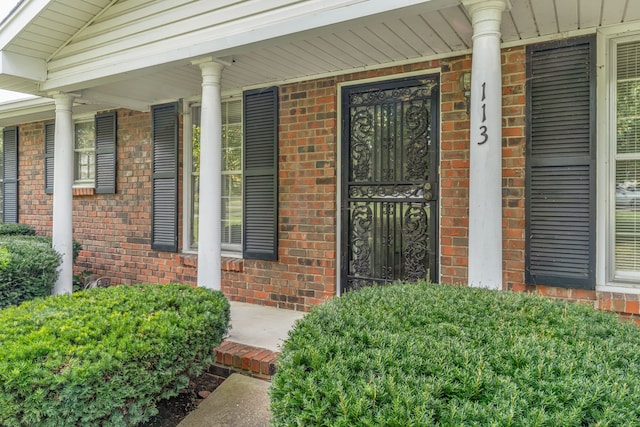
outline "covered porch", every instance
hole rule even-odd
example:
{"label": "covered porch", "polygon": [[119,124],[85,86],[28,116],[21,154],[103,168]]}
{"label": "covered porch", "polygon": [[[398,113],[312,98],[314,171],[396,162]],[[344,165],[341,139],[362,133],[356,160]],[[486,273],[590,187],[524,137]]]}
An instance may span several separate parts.
{"label": "covered porch", "polygon": [[[597,28],[640,20],[640,6],[620,0],[544,0],[439,0],[296,2],[229,2],[215,6],[203,2],[77,1],[72,12],[68,0],[25,1],[2,26],[0,87],[44,97],[9,105],[0,115],[0,126],[54,119],[55,127],[52,231],[56,248],[65,255],[56,292],[70,292],[73,271],[70,257],[73,232],[73,117],[80,112],[119,109],[146,112],[156,106],[179,101],[181,126],[190,128],[191,105],[199,105],[201,136],[199,217],[207,219],[197,228],[197,284],[220,290],[225,251],[220,244],[221,200],[222,100],[249,91],[262,92],[265,88],[325,79],[338,87],[356,74],[359,81],[400,72],[416,67],[409,74],[425,72],[442,73],[440,106],[465,134],[468,151],[468,192],[459,198],[467,200],[468,215],[464,219],[466,248],[445,250],[445,239],[461,237],[439,233],[440,266],[452,252],[465,254],[464,278],[473,285],[499,289],[504,288],[503,221],[502,149],[503,91],[501,49],[591,33]],[[331,124],[335,155],[331,162],[334,221],[328,224],[335,230],[334,250],[322,249],[328,254],[322,271],[338,283],[342,260],[340,256],[341,198],[340,170],[345,164],[337,144],[341,133],[339,93],[330,94],[333,110],[323,112]],[[278,233],[284,231],[276,216],[286,209],[277,195],[272,208],[276,219],[276,235],[267,234],[267,255],[258,246],[256,259],[272,261],[275,257],[297,265],[299,248],[281,248]],[[168,243],[160,240],[157,246],[185,251],[189,246],[184,219],[177,214],[167,217]],[[292,110],[286,126],[295,127],[314,108],[311,104]],[[460,71],[442,68],[441,61],[459,57]],[[281,167],[297,153],[281,152],[277,166]],[[187,149],[173,154],[172,160],[190,161]],[[188,190],[188,172],[184,172],[182,190]],[[460,76],[471,71],[469,88]],[[47,28],[47,43],[38,33]],[[337,294],[339,287],[337,283],[327,293]],[[281,119],[278,132],[287,132]],[[189,200],[180,197],[186,211]],[[463,65],[472,56],[472,66]],[[178,193],[169,203],[178,203]],[[439,277],[454,277],[440,272]],[[177,140],[188,138],[185,132]]]}

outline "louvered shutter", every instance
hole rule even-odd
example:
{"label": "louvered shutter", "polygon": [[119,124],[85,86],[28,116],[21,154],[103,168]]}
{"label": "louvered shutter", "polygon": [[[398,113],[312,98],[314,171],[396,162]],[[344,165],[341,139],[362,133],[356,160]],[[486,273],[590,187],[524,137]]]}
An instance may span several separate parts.
{"label": "louvered shutter", "polygon": [[177,168],[178,164],[178,107],[177,103],[152,106],[152,127],[153,131],[152,142],[153,149],[152,160],[152,204],[153,208],[152,229],[152,248],[156,250],[171,251],[178,251],[178,238],[177,234],[178,226],[177,204],[178,172]]}
{"label": "louvered shutter", "polygon": [[527,47],[527,180],[526,208],[527,212],[526,279],[528,283],[587,289],[595,289],[595,40],[594,36],[536,45]]}
{"label": "louvered shutter", "polygon": [[3,128],[3,222],[8,223],[18,223],[18,155],[18,127]]}
{"label": "louvered shutter", "polygon": [[44,155],[45,167],[44,175],[45,183],[45,194],[53,194],[54,184],[54,163],[55,141],[55,123],[53,122],[45,124],[45,157]]}
{"label": "louvered shutter", "polygon": [[95,116],[95,166],[96,170],[95,174],[96,186],[95,190],[97,194],[110,194],[116,192],[116,165],[117,157],[116,148],[117,118],[116,112],[110,112]]}
{"label": "louvered shutter", "polygon": [[243,189],[244,200],[243,207],[243,257],[249,259],[276,260],[278,250],[277,243],[277,235],[278,217],[277,213],[278,183],[277,179],[278,173],[277,161],[278,149],[278,92],[276,87],[265,89],[244,92],[243,100],[244,134]]}

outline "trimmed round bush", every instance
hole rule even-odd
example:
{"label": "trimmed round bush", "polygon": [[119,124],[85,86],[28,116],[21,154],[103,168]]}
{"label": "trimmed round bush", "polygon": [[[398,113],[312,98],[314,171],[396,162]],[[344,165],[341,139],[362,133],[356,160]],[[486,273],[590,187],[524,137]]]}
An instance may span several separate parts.
{"label": "trimmed round bush", "polygon": [[278,370],[271,385],[271,407],[274,426],[590,426],[640,426],[640,329],[632,324],[620,322],[614,314],[583,305],[549,300],[539,296],[441,285],[417,284],[371,288],[349,293],[312,309],[291,331],[278,358]]}
{"label": "trimmed round bush", "polygon": [[0,236],[0,308],[18,304],[39,297],[50,295],[53,286],[58,276],[57,269],[60,264],[60,258],[49,242],[44,241],[36,236]]}
{"label": "trimmed round bush", "polygon": [[148,419],[157,413],[156,404],[159,400],[176,395],[188,382],[190,376],[198,375],[212,360],[213,350],[221,341],[228,328],[229,304],[221,292],[181,285],[137,285],[99,288],[73,294],[38,299],[0,310],[0,426],[133,426]]}

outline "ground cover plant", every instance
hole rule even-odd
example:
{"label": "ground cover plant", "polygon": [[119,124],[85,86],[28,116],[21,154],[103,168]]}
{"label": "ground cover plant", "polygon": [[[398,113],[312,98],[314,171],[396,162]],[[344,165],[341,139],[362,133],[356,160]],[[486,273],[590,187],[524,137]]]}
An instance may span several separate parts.
{"label": "ground cover plant", "polygon": [[179,285],[137,285],[93,289],[68,295],[40,298],[0,310],[0,426],[132,426],[145,421],[155,414],[157,402],[175,394],[212,361],[212,349],[219,344],[228,328],[229,304],[221,292]]}
{"label": "ground cover plant", "polygon": [[274,426],[626,426],[640,426],[640,328],[630,323],[622,323],[611,313],[597,311],[586,305],[555,301],[521,293],[500,292],[441,285],[418,284],[371,288],[349,293],[315,308],[298,322],[283,345],[271,390],[271,408]]}

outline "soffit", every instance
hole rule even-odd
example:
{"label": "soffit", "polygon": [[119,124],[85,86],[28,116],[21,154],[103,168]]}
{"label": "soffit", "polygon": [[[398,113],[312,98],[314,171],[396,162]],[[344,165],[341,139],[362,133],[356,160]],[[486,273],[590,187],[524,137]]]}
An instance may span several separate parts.
{"label": "soffit", "polygon": [[[403,9],[401,13],[387,13],[238,47],[210,52],[212,56],[220,57],[233,63],[223,71],[222,87],[225,92],[239,91],[244,88],[341,72],[378,67],[428,58],[469,52],[472,44],[472,29],[470,17],[462,4],[437,10],[422,12],[420,6]],[[640,20],[640,1],[616,0],[511,0],[512,8],[504,13],[501,27],[503,43],[514,43],[576,31],[588,31],[599,27]],[[98,81],[88,82],[86,86],[72,89],[84,89],[87,99],[99,101],[102,95],[108,94],[114,106],[128,104],[117,100],[132,99],[131,105],[148,105],[172,99],[200,95],[200,70],[183,60],[148,68],[141,67],[137,70]],[[41,58],[50,58],[63,49],[93,19],[99,24],[100,17],[113,2],[109,0],[58,0],[9,46],[21,54],[27,52]],[[0,77],[0,87],[34,93],[33,82]],[[68,17],[72,6],[80,11],[81,19],[74,20]],[[43,38],[56,37],[54,42],[45,43]],[[137,4],[149,3],[142,0],[135,0]],[[123,0],[117,3],[121,7]]]}
{"label": "soffit", "polygon": [[[440,10],[416,14],[417,7],[400,16],[380,16],[335,27],[263,43],[257,46],[248,46],[232,51],[219,52],[224,59],[234,62],[223,72],[222,85],[225,92],[234,92],[249,87],[340,72],[344,70],[356,70],[470,51],[472,44],[472,29],[470,17],[462,5]],[[501,27],[503,43],[515,43],[552,35],[581,30],[586,31],[604,26],[640,20],[640,1],[614,0],[512,0],[512,9],[504,13]],[[142,77],[133,77],[126,82],[105,85],[102,91],[139,91],[141,98],[152,100],[168,99],[167,94],[181,93],[186,97],[200,95],[200,70],[184,63],[155,72],[151,70]]]}

